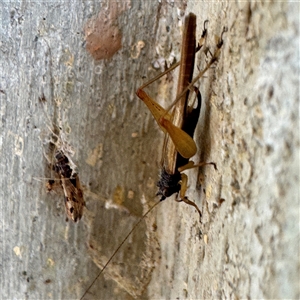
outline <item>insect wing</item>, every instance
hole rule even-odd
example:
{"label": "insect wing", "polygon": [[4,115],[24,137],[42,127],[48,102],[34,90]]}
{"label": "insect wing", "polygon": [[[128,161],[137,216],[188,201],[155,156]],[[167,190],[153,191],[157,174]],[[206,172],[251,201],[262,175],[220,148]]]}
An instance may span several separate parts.
{"label": "insect wing", "polygon": [[[188,108],[188,103],[189,89],[179,100],[173,103],[172,114],[172,124],[163,120],[162,119],[163,126],[168,132],[170,136],[166,136],[164,143],[164,148],[162,164],[165,169],[169,174],[173,174],[177,172],[178,164],[178,153],[184,158],[188,159],[194,155],[197,150],[196,145],[191,135],[183,128],[185,124],[190,122]],[[195,48],[196,43],[195,39],[196,25],[196,16],[191,13],[186,18],[183,33],[181,55],[179,80],[178,81],[177,95],[183,91],[185,87],[189,85],[192,79],[194,66]]]}
{"label": "insect wing", "polygon": [[85,202],[83,198],[83,193],[80,185],[78,176],[76,176],[76,186],[74,186],[70,179],[69,179],[62,177],[61,180],[65,196],[65,204],[66,212],[69,218],[70,218],[75,222],[79,221],[81,219],[83,212],[83,207],[85,206]]}

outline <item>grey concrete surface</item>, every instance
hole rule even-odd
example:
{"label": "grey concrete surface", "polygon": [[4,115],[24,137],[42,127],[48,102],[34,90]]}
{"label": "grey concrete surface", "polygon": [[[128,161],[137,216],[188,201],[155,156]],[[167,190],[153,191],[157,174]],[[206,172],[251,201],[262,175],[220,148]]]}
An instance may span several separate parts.
{"label": "grey concrete surface", "polygon": [[[1,3],[1,80],[0,84],[1,114],[0,166],[1,170],[0,208],[1,228],[1,299],[79,299],[122,239],[155,200],[156,184],[158,177],[163,136],[146,107],[135,95],[136,88],[179,58],[183,16],[193,11],[197,16],[197,35],[200,36],[204,20],[209,19],[207,46],[212,52],[224,25],[228,27],[219,61],[198,83],[204,103],[195,137],[199,150],[193,161],[214,161],[218,167],[218,172],[209,167],[187,171],[189,178],[188,196],[203,210],[203,224],[199,223],[197,213],[190,207],[171,198],[161,203],[133,234],[89,292],[86,299],[299,299],[299,2],[247,2],[151,1],[110,2],[86,1],[63,2],[5,1]],[[76,224],[66,220],[61,187],[47,193],[45,186],[47,179],[55,177],[44,154],[53,157],[53,150],[49,146],[52,125],[60,126],[60,137],[66,147],[74,152],[73,159],[83,186],[87,208],[81,221]],[[164,106],[173,99],[176,88],[176,73],[149,87],[148,92]],[[197,68],[202,69],[209,57],[209,52],[201,52],[197,59]]]}

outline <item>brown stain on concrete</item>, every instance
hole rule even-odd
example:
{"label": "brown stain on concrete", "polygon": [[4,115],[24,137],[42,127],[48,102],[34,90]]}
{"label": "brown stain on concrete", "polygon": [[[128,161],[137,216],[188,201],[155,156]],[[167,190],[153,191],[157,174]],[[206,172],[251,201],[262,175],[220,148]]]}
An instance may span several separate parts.
{"label": "brown stain on concrete", "polygon": [[94,16],[87,21],[84,28],[86,43],[86,48],[88,52],[92,55],[95,60],[108,59],[112,57],[122,46],[122,34],[119,29],[118,22],[118,17],[126,10],[130,7],[130,2],[125,2],[121,3],[115,2],[110,3],[108,7],[101,10],[97,16]]}

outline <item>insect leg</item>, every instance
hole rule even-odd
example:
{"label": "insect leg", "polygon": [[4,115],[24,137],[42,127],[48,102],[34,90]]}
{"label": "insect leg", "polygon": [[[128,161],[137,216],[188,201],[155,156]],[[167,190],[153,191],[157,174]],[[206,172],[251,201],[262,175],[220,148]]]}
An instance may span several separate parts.
{"label": "insect leg", "polygon": [[205,20],[203,25],[203,29],[201,37],[199,40],[196,50],[197,53],[200,49],[201,49],[205,42],[207,36],[207,32],[206,23],[210,22],[207,20]]}
{"label": "insect leg", "polygon": [[186,165],[179,167],[178,170],[180,172],[182,172],[186,170],[198,167],[201,167],[205,165],[213,165],[215,170],[217,170],[217,168],[216,163],[212,162],[207,162],[209,163],[204,162],[196,164],[195,165],[193,161],[189,161]]}
{"label": "insect leg", "polygon": [[166,113],[170,111],[170,110],[185,94],[205,73],[218,59],[220,55],[221,51],[221,47],[223,46],[223,34],[228,31],[227,27],[224,27],[219,40],[217,44],[217,47],[211,59],[204,69],[199,73],[185,89],[179,94],[171,105],[166,109]]}
{"label": "insect leg", "polygon": [[163,72],[159,74],[150,80],[140,87],[138,89],[136,93],[140,92],[139,91],[139,90],[143,90],[143,89],[157,80],[169,72],[173,70],[178,66],[180,65],[180,61],[176,63],[172,66]]}
{"label": "insect leg", "polygon": [[182,173],[181,176],[181,183],[180,196],[180,200],[176,200],[179,202],[183,201],[184,202],[189,205],[193,206],[198,211],[200,218],[200,223],[201,221],[202,214],[201,211],[197,205],[193,202],[188,199],[185,195],[187,188],[188,176],[186,174]]}
{"label": "insect leg", "polygon": [[193,139],[184,131],[178,127],[172,124],[171,120],[171,115],[166,113],[165,109],[156,102],[149,96],[148,96],[146,92],[141,89],[137,89],[137,96],[145,103],[155,119],[158,124],[164,133],[168,133],[173,141],[176,149],[182,157],[189,158],[193,156],[196,153],[197,149],[196,145]]}

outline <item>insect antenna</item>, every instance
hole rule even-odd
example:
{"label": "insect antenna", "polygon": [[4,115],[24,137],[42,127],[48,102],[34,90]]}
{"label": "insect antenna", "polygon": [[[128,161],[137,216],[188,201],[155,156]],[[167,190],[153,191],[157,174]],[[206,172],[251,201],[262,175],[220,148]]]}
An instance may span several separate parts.
{"label": "insect antenna", "polygon": [[100,276],[112,260],[124,244],[128,238],[135,230],[139,225],[146,217],[161,201],[157,201],[152,207],[151,206],[148,210],[140,219],[132,228],[122,241],[108,260],[100,271],[95,278],[91,283],[87,289],[81,297],[80,300],[84,300],[83,299]]}

